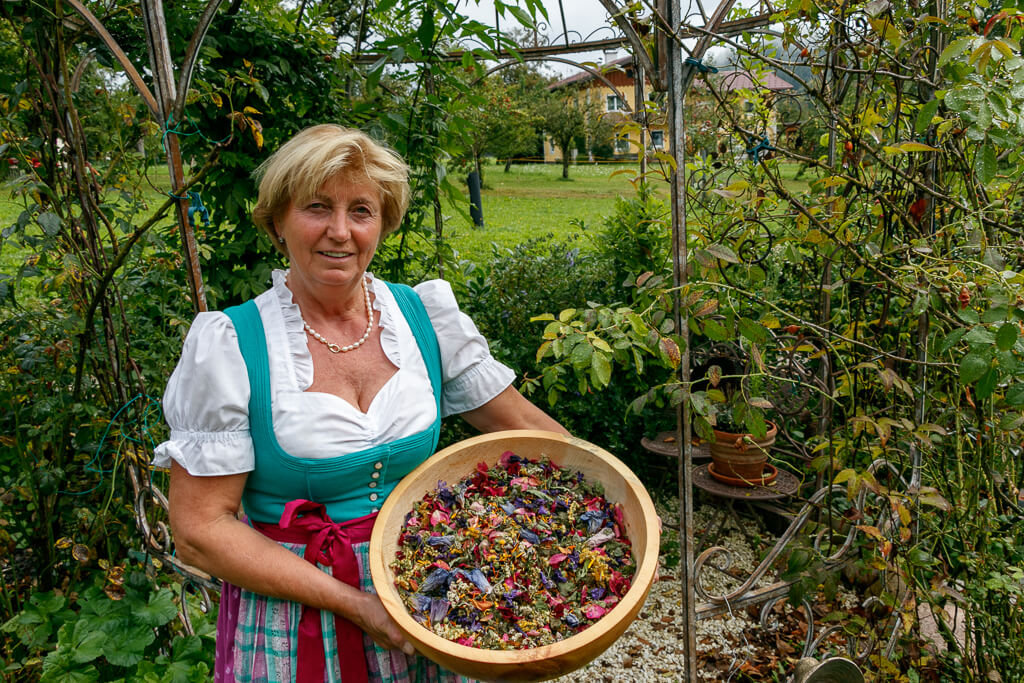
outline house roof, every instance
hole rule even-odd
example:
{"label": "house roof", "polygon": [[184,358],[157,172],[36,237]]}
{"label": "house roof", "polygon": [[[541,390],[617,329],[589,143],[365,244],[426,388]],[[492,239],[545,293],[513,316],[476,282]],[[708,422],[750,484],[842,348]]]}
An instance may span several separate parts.
{"label": "house roof", "polygon": [[[548,86],[548,90],[556,90],[569,85],[590,80],[594,78],[593,74],[587,71],[581,70],[581,71],[558,81]],[[627,56],[617,59],[600,66],[601,72],[613,71],[632,64],[633,57],[627,54]]]}
{"label": "house roof", "polygon": [[[774,91],[780,91],[793,89],[793,85],[773,73],[758,74],[756,86],[753,77],[749,70],[732,70],[721,70],[714,74],[709,74],[712,80],[728,91],[743,89],[754,89],[759,88]],[[581,84],[594,79],[594,75],[587,71],[581,71],[549,85],[548,89],[554,91],[573,84]],[[632,56],[627,56],[607,63],[600,68],[604,72],[614,72],[632,64]],[[700,88],[707,88],[706,83],[702,80],[694,80],[694,86]]]}

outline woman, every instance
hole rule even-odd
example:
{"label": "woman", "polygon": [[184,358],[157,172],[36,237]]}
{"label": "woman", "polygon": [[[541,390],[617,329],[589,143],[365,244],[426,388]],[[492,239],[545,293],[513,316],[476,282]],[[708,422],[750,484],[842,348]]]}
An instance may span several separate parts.
{"label": "woman", "polygon": [[511,385],[515,373],[495,360],[471,321],[459,310],[449,286],[443,281],[426,282],[413,290],[386,284],[366,272],[380,240],[398,227],[408,203],[408,169],[397,156],[358,131],[323,124],[300,132],[265,163],[254,218],[289,260],[290,270],[274,272],[272,288],[241,307],[197,316],[163,398],[171,439],[158,447],[155,465],[170,465],[170,520],[180,558],[224,580],[218,628],[216,679],[224,681],[391,681],[455,678],[415,654],[371,589],[366,558],[369,533],[378,508],[398,480],[435,451],[441,416],[458,414],[481,431],[529,428],[567,433],[558,423],[528,402]]}

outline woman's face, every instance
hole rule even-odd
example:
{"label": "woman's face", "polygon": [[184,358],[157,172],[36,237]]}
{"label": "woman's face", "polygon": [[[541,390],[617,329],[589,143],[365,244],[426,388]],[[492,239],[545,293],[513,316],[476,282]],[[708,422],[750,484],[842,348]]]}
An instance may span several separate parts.
{"label": "woman's face", "polygon": [[300,205],[293,201],[275,222],[278,234],[285,239],[291,267],[288,284],[306,288],[312,291],[321,286],[351,286],[359,283],[372,259],[382,234],[382,204],[377,187],[364,178],[353,178],[339,175],[327,180],[308,201]]}

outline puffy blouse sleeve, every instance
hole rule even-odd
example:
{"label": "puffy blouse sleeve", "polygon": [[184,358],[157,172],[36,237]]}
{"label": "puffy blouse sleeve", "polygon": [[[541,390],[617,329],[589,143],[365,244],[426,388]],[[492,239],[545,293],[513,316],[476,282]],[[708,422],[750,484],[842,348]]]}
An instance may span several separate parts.
{"label": "puffy blouse sleeve", "polygon": [[199,313],[187,334],[180,360],[169,380],[163,398],[164,416],[171,430],[169,440],[159,445],[155,451],[154,466],[167,467],[172,459],[194,476],[210,476],[236,474],[251,471],[254,467],[254,453],[249,430],[248,407],[250,391],[246,368],[238,344],[236,332],[229,318],[221,312]]}
{"label": "puffy blouse sleeve", "polygon": [[442,414],[446,416],[465,412],[482,406],[510,386],[515,378],[515,373],[491,355],[486,341],[470,318],[460,310],[449,283],[442,280],[431,280],[416,286],[415,290],[423,302],[437,336],[441,354],[442,374]]}

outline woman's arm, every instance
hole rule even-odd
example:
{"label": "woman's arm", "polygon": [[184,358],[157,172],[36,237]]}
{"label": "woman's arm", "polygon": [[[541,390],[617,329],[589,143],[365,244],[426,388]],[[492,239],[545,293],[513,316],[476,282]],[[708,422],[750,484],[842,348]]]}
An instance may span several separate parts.
{"label": "woman's arm", "polygon": [[531,429],[549,431],[571,436],[566,429],[546,413],[522,396],[513,386],[508,386],[505,390],[483,405],[476,409],[461,413],[461,417],[474,427],[485,433],[504,430]]}
{"label": "woman's arm", "polygon": [[259,594],[292,601],[338,614],[358,626],[382,647],[413,654],[413,647],[403,636],[375,594],[363,592],[336,579],[287,550],[236,518],[247,474],[203,477],[193,476],[172,460],[169,493],[170,521],[178,555],[182,560],[233,584]]}

